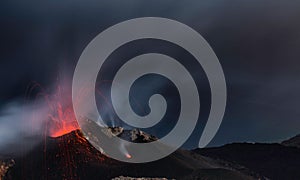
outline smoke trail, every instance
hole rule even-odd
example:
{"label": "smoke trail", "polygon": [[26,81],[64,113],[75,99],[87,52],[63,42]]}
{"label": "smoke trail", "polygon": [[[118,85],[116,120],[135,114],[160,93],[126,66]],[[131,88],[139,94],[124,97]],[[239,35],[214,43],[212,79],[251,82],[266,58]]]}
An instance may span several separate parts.
{"label": "smoke trail", "polygon": [[[60,76],[58,82],[53,86],[47,88],[47,90],[42,88],[39,89],[37,94],[35,100],[28,101],[24,102],[24,100],[16,99],[5,105],[0,111],[0,156],[9,156],[20,155],[21,153],[25,153],[32,148],[38,143],[42,141],[45,136],[57,137],[68,133],[79,128],[74,113],[72,106],[71,93],[71,79],[65,74]],[[34,84],[34,85],[31,90],[41,86]]]}
{"label": "smoke trail", "polygon": [[41,101],[37,101],[25,104],[26,106],[23,105],[20,100],[16,100],[13,102],[8,104],[4,107],[0,113],[0,155],[4,156],[17,155],[31,149],[33,145],[41,141],[45,123],[47,120],[47,108],[46,104]]}

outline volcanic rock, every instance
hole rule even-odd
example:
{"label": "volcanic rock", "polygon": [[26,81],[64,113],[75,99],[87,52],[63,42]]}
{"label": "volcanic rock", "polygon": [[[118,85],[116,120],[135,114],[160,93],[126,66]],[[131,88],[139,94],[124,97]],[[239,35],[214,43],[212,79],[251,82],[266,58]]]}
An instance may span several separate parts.
{"label": "volcanic rock", "polygon": [[127,177],[122,176],[114,178],[111,180],[169,180],[165,178],[147,178],[143,177],[139,178]]}
{"label": "volcanic rock", "polygon": [[5,177],[7,172],[15,163],[13,159],[9,160],[5,160],[7,161],[0,160],[0,180],[1,180]]}
{"label": "volcanic rock", "polygon": [[210,157],[214,159],[223,160],[228,163],[231,163],[231,165],[235,165],[239,164],[242,169],[236,168],[240,171],[246,170],[251,172],[256,172],[265,177],[272,179],[278,180],[285,179],[300,179],[300,148],[290,147],[275,143],[271,144],[263,143],[232,143],[234,144],[229,144],[219,147],[199,149],[193,151],[201,155]]}
{"label": "volcanic rock", "polygon": [[[165,158],[153,162],[136,164],[137,163],[126,163],[115,160],[105,155],[92,146],[85,138],[81,132],[78,130],[56,138],[47,137],[44,142],[35,147],[32,151],[22,156],[15,159],[16,165],[9,170],[5,179],[66,179],[70,180],[75,179],[110,179],[121,176],[126,177],[147,177],[151,178],[164,177],[168,179],[183,179],[192,175],[195,180],[201,171],[201,175],[201,179],[209,178],[214,179],[218,178],[222,172],[226,172],[228,179],[252,179],[252,177],[241,172],[233,168],[226,166],[219,162],[190,151],[180,149]],[[151,136],[138,130],[130,131],[131,130],[111,129],[110,132],[115,133],[122,137],[129,134],[134,136],[133,141],[144,141],[153,140]],[[224,168],[224,171],[219,170]]]}
{"label": "volcanic rock", "polygon": [[282,142],[281,144],[287,146],[295,147],[300,148],[300,134],[296,136]]}

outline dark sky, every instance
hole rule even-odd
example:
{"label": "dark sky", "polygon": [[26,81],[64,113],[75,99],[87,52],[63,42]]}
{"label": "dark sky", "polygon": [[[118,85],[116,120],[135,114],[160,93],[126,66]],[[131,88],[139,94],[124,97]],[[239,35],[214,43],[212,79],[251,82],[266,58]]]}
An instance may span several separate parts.
{"label": "dark sky", "polygon": [[[54,83],[57,77],[58,72],[65,71],[72,72],[84,48],[95,36],[105,29],[117,23],[133,18],[149,16],[155,16],[173,19],[186,24],[198,31],[208,42],[214,50],[219,59],[224,71],[228,88],[228,102],[224,119],[219,131],[211,143],[211,146],[240,141],[270,142],[282,140],[286,138],[300,133],[300,39],[300,3],[271,0],[256,0],[250,1],[228,0],[206,1],[156,0],[152,1],[130,0],[85,1],[81,0],[39,1],[28,0],[30,1],[0,1],[0,8],[0,79],[1,83],[0,94],[0,109],[8,103],[24,96],[27,87],[32,81],[36,81],[46,87]],[[188,55],[181,51],[169,50],[174,46],[166,44],[169,48],[156,48],[163,46],[165,42],[136,42],[132,45],[128,45],[129,50],[120,49],[113,57],[130,57],[145,51],[145,45],[157,47],[147,50],[153,52],[165,52],[184,59],[183,62],[190,66]],[[186,146],[194,147],[201,133],[201,123]],[[203,90],[204,102],[209,102],[207,88]],[[166,80],[157,76],[158,81],[169,84]],[[174,105],[173,114],[169,118],[176,116],[176,105]],[[176,90],[169,93],[171,97],[176,96]],[[208,110],[204,105],[204,117]],[[161,93],[168,93],[160,89]],[[139,93],[146,96],[150,94]],[[167,88],[173,88],[171,84]]]}

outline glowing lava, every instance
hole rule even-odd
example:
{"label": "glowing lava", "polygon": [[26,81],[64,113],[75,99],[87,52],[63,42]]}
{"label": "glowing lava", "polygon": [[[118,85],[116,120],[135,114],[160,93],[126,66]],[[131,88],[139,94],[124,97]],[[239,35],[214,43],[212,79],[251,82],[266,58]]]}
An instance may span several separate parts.
{"label": "glowing lava", "polygon": [[128,159],[131,159],[133,157],[131,155],[127,153],[128,154],[125,154]]}
{"label": "glowing lava", "polygon": [[56,110],[57,111],[53,114],[49,114],[50,120],[51,118],[50,124],[51,124],[49,128],[50,134],[50,136],[55,137],[61,136],[75,130],[79,129],[79,126],[75,117],[74,113],[73,108],[69,106],[70,107],[63,108],[63,106],[59,103],[57,103]]}
{"label": "glowing lava", "polygon": [[48,128],[48,132],[51,137],[58,137],[69,133],[75,130],[76,130],[80,129],[78,123],[76,119],[72,105],[72,101],[71,96],[59,87],[58,88],[57,92],[51,100],[48,99],[48,104],[50,108],[50,111],[48,115],[49,119]]}

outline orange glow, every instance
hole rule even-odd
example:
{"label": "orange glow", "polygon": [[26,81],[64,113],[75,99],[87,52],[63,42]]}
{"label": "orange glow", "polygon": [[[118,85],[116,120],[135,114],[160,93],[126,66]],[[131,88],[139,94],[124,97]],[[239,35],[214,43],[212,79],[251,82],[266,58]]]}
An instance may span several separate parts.
{"label": "orange glow", "polygon": [[55,94],[53,99],[49,100],[48,98],[48,104],[50,108],[50,111],[48,117],[49,117],[48,130],[50,136],[53,137],[58,137],[69,133],[75,130],[76,130],[80,129],[76,119],[72,105],[72,101],[70,95],[66,95],[66,93],[59,87],[58,86],[57,94]]}
{"label": "orange glow", "polygon": [[[80,129],[74,112],[73,105],[77,105],[84,101],[85,98],[96,91],[97,95],[104,99],[108,106],[111,106],[108,101],[98,89],[93,89],[92,86],[87,83],[87,85],[82,87],[79,95],[73,103],[72,100],[72,92],[69,84],[68,87],[68,82],[63,81],[58,85],[54,94],[48,94],[47,92],[43,92],[39,94],[43,96],[49,108],[48,115],[48,121],[46,124],[46,131],[45,131],[47,135],[53,137],[57,137],[62,136],[76,130]],[[37,86],[40,87],[39,85],[35,85],[33,88]]]}
{"label": "orange glow", "polygon": [[125,154],[128,159],[131,159],[133,157],[131,155],[127,153],[128,154]]}
{"label": "orange glow", "polygon": [[49,128],[51,138],[52,137],[58,137],[66,134],[71,132],[72,131],[79,129],[79,126],[75,117],[72,107],[68,107],[64,109],[60,103],[58,103],[56,107],[57,109],[55,114],[53,115],[49,115],[51,120],[50,124],[52,125]]}

